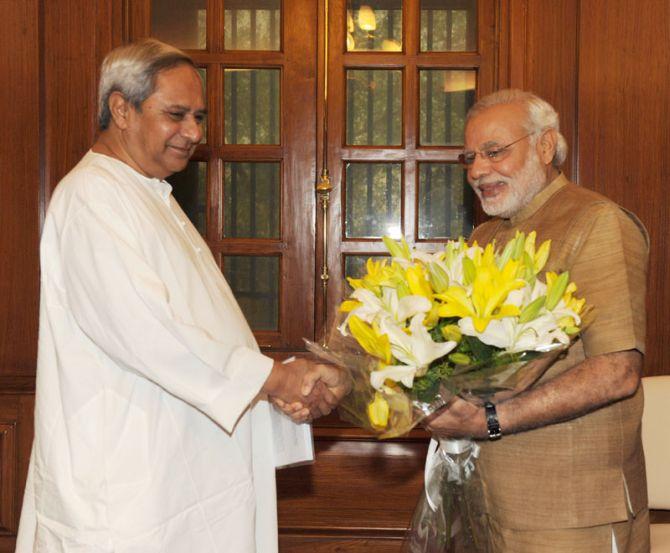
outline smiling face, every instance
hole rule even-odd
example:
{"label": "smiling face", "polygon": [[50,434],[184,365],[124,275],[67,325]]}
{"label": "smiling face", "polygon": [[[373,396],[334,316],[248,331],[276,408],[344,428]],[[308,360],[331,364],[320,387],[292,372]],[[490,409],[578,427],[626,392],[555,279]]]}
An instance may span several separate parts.
{"label": "smiling face", "polygon": [[140,111],[128,104],[123,133],[124,149],[132,166],[146,176],[163,179],[174,173],[184,169],[203,134],[202,124],[206,113],[202,89],[202,83],[198,74],[191,66],[183,64],[157,73],[155,91],[142,103]]}
{"label": "smiling face", "polygon": [[478,151],[500,148],[518,140],[514,145],[510,146],[503,159],[494,162],[481,155],[476,155],[474,162],[467,170],[468,181],[481,201],[483,210],[489,215],[510,218],[523,207],[547,184],[551,170],[550,162],[546,163],[546,145],[543,136],[531,135],[521,140],[518,139],[529,133],[523,124],[527,121],[527,113],[524,107],[518,104],[502,104],[487,108],[468,121],[465,134],[465,151]]}

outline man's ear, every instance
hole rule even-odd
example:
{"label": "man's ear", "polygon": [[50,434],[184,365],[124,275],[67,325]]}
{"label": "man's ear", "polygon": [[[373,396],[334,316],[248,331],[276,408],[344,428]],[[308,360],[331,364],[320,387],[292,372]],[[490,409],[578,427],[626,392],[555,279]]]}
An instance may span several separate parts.
{"label": "man's ear", "polygon": [[123,95],[123,94],[118,91],[113,91],[108,98],[108,104],[110,111],[111,117],[114,123],[119,129],[124,130],[128,128],[130,112],[133,108]]}
{"label": "man's ear", "polygon": [[537,143],[537,147],[540,158],[545,165],[550,165],[556,152],[558,139],[556,129],[550,129],[543,130]]}

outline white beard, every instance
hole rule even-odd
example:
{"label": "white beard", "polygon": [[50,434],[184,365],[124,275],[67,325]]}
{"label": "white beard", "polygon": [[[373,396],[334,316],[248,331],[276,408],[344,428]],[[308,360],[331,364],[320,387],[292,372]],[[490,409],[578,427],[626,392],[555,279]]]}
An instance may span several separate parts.
{"label": "white beard", "polygon": [[505,181],[507,185],[507,193],[501,198],[486,199],[482,197],[477,188],[475,188],[480,198],[484,212],[488,215],[504,218],[510,218],[528,204],[533,198],[545,185],[547,176],[543,165],[535,148],[531,147],[522,168]]}

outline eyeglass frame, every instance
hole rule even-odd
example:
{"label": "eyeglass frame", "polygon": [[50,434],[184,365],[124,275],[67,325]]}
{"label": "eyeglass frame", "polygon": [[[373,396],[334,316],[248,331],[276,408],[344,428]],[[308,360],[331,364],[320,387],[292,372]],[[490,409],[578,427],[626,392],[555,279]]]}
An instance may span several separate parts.
{"label": "eyeglass frame", "polygon": [[[507,158],[507,153],[500,158],[496,158],[505,152],[509,152],[509,148],[512,146],[536,133],[538,131],[533,131],[523,136],[504,146],[499,147],[497,146],[481,150],[473,150],[469,152],[463,152],[458,155],[458,161],[463,167],[468,168],[474,164],[477,155],[494,164],[502,161]],[[471,153],[472,155],[471,161],[467,163],[465,155]]]}

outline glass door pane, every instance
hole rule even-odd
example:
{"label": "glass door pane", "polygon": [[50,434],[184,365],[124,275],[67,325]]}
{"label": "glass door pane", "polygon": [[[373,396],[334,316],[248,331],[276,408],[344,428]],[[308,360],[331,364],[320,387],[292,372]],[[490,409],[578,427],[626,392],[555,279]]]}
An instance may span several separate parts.
{"label": "glass door pane", "polygon": [[203,50],[207,48],[207,0],[151,0],[151,35],[160,40],[182,49],[198,49]]}
{"label": "glass door pane", "polygon": [[446,52],[477,51],[477,0],[420,0],[420,51]]}
{"label": "glass door pane", "polygon": [[389,52],[402,50],[403,42],[402,36],[403,32],[403,0],[347,0],[347,9],[346,46],[348,51],[378,51]]}
{"label": "glass door pane", "polygon": [[275,51],[280,50],[281,40],[281,0],[226,0],[225,5],[224,49],[229,50],[260,50]]}

